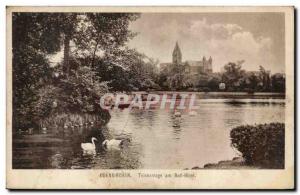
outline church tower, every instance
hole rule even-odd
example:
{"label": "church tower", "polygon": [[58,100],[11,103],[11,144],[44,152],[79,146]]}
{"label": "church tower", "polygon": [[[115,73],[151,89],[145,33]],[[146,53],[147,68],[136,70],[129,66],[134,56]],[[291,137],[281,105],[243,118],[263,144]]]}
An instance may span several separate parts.
{"label": "church tower", "polygon": [[208,72],[211,73],[213,72],[212,67],[212,58],[211,55],[208,61]]}
{"label": "church tower", "polygon": [[178,42],[176,42],[175,49],[174,47],[172,58],[173,56],[173,64],[181,64],[182,62],[182,54],[178,44]]}

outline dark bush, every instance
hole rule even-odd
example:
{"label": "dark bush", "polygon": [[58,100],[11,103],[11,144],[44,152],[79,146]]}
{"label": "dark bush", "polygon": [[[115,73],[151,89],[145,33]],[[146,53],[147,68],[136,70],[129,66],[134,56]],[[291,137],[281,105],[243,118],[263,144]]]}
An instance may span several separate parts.
{"label": "dark bush", "polygon": [[247,125],[243,126],[239,126],[232,129],[230,134],[232,146],[236,148],[242,155],[245,160],[246,164],[251,165],[259,166],[263,168],[284,168],[284,151],[285,141],[284,143],[285,135],[285,127],[283,123],[271,123],[269,124],[262,124],[253,126]]}

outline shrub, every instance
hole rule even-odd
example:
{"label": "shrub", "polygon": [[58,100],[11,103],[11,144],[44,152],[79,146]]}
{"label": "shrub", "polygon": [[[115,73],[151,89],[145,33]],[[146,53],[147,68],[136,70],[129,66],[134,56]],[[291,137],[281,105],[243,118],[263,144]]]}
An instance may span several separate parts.
{"label": "shrub", "polygon": [[263,168],[284,168],[284,151],[285,141],[284,143],[285,136],[284,132],[285,128],[283,123],[271,123],[269,124],[262,124],[253,126],[247,125],[243,126],[239,126],[232,129],[230,134],[232,146],[236,148],[242,155],[245,160],[246,164],[251,165],[255,165],[260,166]]}
{"label": "shrub", "polygon": [[[58,124],[63,127],[65,123],[83,123],[88,122],[91,117],[98,120],[102,119],[106,121],[110,118],[109,113],[101,108],[99,104],[98,104],[100,97],[108,91],[107,82],[100,82],[90,68],[85,66],[81,66],[76,70],[72,71],[68,78],[57,78],[53,84],[46,85],[38,90],[37,101],[35,101],[34,112],[31,117],[36,126],[51,126],[51,124]],[[72,113],[75,117],[72,117]]]}

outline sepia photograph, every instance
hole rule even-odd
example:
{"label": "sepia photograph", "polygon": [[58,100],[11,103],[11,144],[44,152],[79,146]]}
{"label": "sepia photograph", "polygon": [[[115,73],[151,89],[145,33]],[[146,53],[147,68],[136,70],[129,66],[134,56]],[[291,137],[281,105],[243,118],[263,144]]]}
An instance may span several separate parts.
{"label": "sepia photograph", "polygon": [[[235,7],[229,8],[217,7],[171,8],[131,7],[99,8],[69,7],[7,7],[7,73],[8,77],[7,84],[7,168],[8,188],[65,188],[52,178],[61,173],[87,174],[91,172],[102,181],[106,179],[106,185],[100,187],[94,182],[83,177],[82,184],[72,185],[66,188],[143,188],[142,184],[146,183],[145,188],[213,188],[217,189],[232,188],[293,188],[294,156],[294,78],[293,7]],[[200,185],[197,179],[205,180],[204,173],[212,178],[215,174],[233,174],[233,183],[226,186],[229,181],[220,184]],[[234,186],[243,175],[243,171],[251,174],[248,179],[266,173],[278,178],[282,174],[286,179],[278,180],[266,175],[266,182],[262,179],[258,185],[250,183]],[[48,170],[53,175],[35,185],[33,181],[21,181],[24,176],[45,177]],[[152,186],[151,180],[165,180],[166,184]],[[118,184],[117,179],[128,180],[129,184]],[[182,179],[172,183],[178,177]],[[181,181],[182,185],[176,186]]]}

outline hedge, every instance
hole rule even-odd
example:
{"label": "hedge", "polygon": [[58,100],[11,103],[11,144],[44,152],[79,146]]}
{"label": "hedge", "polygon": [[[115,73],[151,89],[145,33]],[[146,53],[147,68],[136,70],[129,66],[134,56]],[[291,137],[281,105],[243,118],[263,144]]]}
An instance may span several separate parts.
{"label": "hedge", "polygon": [[284,161],[285,131],[285,127],[283,123],[271,123],[269,124],[261,124],[252,126],[250,125],[239,126],[232,129],[230,133],[231,141],[231,145],[239,151],[242,155],[244,159],[246,164],[251,165],[258,166],[264,168],[284,168]]}

